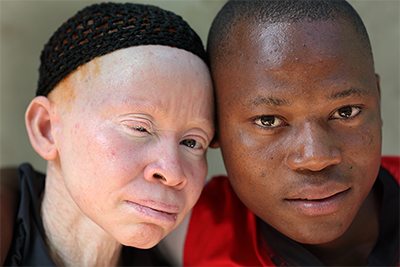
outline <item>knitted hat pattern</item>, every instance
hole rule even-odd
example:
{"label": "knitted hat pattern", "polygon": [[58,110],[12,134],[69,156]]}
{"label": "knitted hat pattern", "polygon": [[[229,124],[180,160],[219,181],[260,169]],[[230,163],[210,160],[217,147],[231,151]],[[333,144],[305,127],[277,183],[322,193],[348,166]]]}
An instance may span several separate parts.
{"label": "knitted hat pattern", "polygon": [[75,69],[97,57],[110,53],[116,50],[133,46],[146,45],[163,45],[183,49],[197,55],[207,63],[206,54],[201,39],[180,16],[155,6],[129,3],[102,3],[88,6],[67,21],[55,32],[44,47],[41,56],[41,64],[39,70],[39,80],[36,94],[45,96],[64,78]]}

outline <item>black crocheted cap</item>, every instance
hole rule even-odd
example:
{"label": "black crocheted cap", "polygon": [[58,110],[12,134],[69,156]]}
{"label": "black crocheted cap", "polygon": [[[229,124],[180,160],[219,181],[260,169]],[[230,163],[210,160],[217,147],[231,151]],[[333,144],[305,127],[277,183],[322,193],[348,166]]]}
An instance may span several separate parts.
{"label": "black crocheted cap", "polygon": [[157,44],[180,48],[193,53],[207,62],[206,54],[200,38],[181,17],[173,13],[154,6],[129,3],[103,3],[89,6],[80,11],[61,26],[53,35],[45,46],[42,52],[38,88],[36,94],[46,96],[61,80],[78,67],[96,57],[110,53],[116,50],[133,46]]}

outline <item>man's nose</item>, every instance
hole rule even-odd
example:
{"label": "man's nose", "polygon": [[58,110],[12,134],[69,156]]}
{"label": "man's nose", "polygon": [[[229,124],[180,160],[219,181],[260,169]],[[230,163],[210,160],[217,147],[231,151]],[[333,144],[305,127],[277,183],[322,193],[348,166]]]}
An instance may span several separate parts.
{"label": "man's nose", "polygon": [[285,158],[287,166],[293,170],[304,170],[319,171],[329,166],[335,165],[340,163],[342,159],[341,151],[337,145],[333,134],[330,130],[319,125],[314,121],[303,123],[300,129],[296,133],[296,138],[293,139],[293,143],[288,144],[289,150]]}

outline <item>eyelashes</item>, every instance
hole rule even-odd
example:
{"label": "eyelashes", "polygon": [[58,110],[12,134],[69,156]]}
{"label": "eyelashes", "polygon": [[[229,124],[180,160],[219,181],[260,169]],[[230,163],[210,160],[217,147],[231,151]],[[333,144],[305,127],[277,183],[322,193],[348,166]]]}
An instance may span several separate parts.
{"label": "eyelashes", "polygon": [[132,126],[131,128],[139,132],[148,132],[147,129],[141,126]]}
{"label": "eyelashes", "polygon": [[186,146],[190,148],[198,149],[202,148],[202,146],[200,142],[199,142],[194,139],[185,139],[179,143],[181,144],[179,145],[183,145]]}
{"label": "eyelashes", "polygon": [[273,115],[263,115],[254,119],[253,122],[255,124],[258,126],[265,128],[274,128],[287,125],[287,123],[281,118],[277,116]]}
{"label": "eyelashes", "polygon": [[[148,136],[152,136],[156,134],[154,131],[153,127],[149,126],[144,122],[138,121],[126,121],[122,123],[125,127],[129,129],[130,135],[135,136],[141,138]],[[193,136],[188,137],[184,137],[178,144],[186,147],[190,149],[199,150],[204,150],[208,148],[208,144],[203,137],[197,135]]]}
{"label": "eyelashes", "polygon": [[357,115],[361,113],[362,109],[362,107],[358,106],[344,106],[335,111],[331,116],[331,119],[348,119],[356,117]]}

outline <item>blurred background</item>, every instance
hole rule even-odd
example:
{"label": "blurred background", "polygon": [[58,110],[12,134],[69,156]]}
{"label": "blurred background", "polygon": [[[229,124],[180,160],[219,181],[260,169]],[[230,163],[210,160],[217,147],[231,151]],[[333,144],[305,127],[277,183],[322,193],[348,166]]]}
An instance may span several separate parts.
{"label": "blurred background", "polygon": [[[99,1],[26,1],[12,0],[8,1],[0,0],[0,121],[0,167],[17,166],[23,162],[30,162],[35,168],[44,172],[46,168],[46,163],[31,147],[24,125],[24,113],[31,100],[35,95],[38,77],[39,57],[43,46],[58,27],[65,21],[79,10],[88,5]],[[400,133],[399,129],[400,115],[400,99],[399,95],[400,75],[399,65],[400,61],[400,48],[399,44],[400,36],[400,0],[358,0],[350,2],[359,13],[365,24],[371,40],[375,61],[376,72],[381,75],[382,116],[384,121],[383,132],[383,154],[400,155]],[[200,36],[205,44],[207,39],[208,31],[213,19],[226,0],[143,0],[141,1],[123,1],[156,5],[181,15],[194,29]],[[208,153],[209,165],[209,176],[226,173],[219,149],[210,149]]]}

